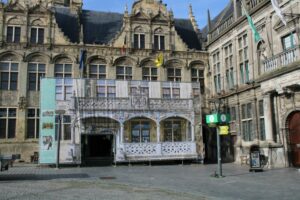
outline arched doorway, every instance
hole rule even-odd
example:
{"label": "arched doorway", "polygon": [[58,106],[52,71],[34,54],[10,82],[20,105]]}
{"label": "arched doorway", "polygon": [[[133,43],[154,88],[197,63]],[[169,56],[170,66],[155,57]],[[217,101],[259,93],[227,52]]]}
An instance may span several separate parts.
{"label": "arched doorway", "polygon": [[116,135],[118,131],[120,126],[118,122],[114,120],[109,118],[99,117],[93,117],[87,118],[82,120],[83,130],[84,130],[81,134],[81,156],[82,164],[90,166],[101,165],[110,165],[114,160],[114,155],[116,144],[116,139],[115,135]]}
{"label": "arched doorway", "polygon": [[289,137],[290,149],[290,162],[291,162],[293,166],[299,167],[300,165],[300,111],[299,111],[291,114],[288,120]]}

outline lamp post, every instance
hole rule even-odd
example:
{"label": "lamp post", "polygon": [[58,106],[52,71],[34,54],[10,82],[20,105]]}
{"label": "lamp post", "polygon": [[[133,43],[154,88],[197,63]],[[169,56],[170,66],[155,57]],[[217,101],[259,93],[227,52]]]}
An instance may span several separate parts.
{"label": "lamp post", "polygon": [[57,141],[57,150],[56,165],[56,169],[59,169],[59,165],[60,151],[60,138],[61,134],[62,124],[63,115],[65,114],[65,110],[56,110],[55,112],[58,118],[58,128],[57,139],[56,137]]}

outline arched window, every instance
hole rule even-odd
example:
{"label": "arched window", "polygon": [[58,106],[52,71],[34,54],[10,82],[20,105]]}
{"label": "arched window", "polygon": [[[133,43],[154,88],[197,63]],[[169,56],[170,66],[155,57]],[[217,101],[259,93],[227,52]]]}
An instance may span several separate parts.
{"label": "arched window", "polygon": [[71,78],[72,76],[72,61],[68,58],[64,57],[66,58],[60,58],[60,59],[56,61],[54,69],[54,75],[55,77],[66,78]]}
{"label": "arched window", "polygon": [[98,59],[94,60],[89,64],[89,78],[100,79],[106,79],[106,66],[105,61]]}
{"label": "arched window", "polygon": [[40,81],[41,77],[44,77],[46,72],[46,66],[45,62],[42,57],[36,56],[29,61],[28,66],[28,89],[31,91],[39,91],[40,89]]}
{"label": "arched window", "polygon": [[154,62],[150,60],[145,63],[144,64],[142,70],[142,72],[143,80],[152,81],[157,81],[158,79],[158,68],[156,67]]}
{"label": "arched window", "polygon": [[135,28],[134,32],[133,43],[135,49],[145,49],[145,34],[142,28],[143,27],[138,26],[140,27]]}
{"label": "arched window", "polygon": [[37,19],[38,20],[33,21],[31,25],[30,34],[30,43],[33,44],[44,44],[44,37],[45,31],[44,27],[41,26],[44,26],[43,22],[41,20]]}
{"label": "arched window", "polygon": [[165,50],[165,37],[162,29],[160,28],[158,29],[156,29],[154,33],[154,49],[157,50]]}
{"label": "arched window", "polygon": [[16,56],[9,54],[1,59],[0,62],[0,90],[17,90],[18,88],[18,79],[19,63],[17,60]]}
{"label": "arched window", "polygon": [[181,73],[181,68],[173,67],[171,67],[167,69],[167,77],[168,81],[179,82],[181,81],[182,74]]}

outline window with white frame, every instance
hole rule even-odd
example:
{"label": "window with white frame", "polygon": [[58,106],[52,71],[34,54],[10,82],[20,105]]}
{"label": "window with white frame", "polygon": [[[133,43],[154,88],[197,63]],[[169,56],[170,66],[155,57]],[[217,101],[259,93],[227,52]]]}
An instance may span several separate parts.
{"label": "window with white frame", "polygon": [[[66,141],[71,140],[71,116],[67,115],[63,115],[61,120],[61,124],[60,139]],[[55,120],[56,124],[55,135],[56,133],[55,140],[57,139],[57,134],[59,134],[59,130],[58,127],[60,126],[59,121],[59,116],[56,116]]]}
{"label": "window with white frame", "polygon": [[145,49],[145,34],[135,33],[134,36],[134,48],[137,49]]}
{"label": "window with white frame", "polygon": [[202,69],[196,68],[192,68],[191,71],[191,78],[192,82],[196,83],[200,83],[201,93],[202,94],[204,93],[205,89],[204,74],[204,70]]}
{"label": "window with white frame", "polygon": [[163,35],[159,35],[155,34],[154,37],[154,49],[157,50],[165,50],[165,36]]}
{"label": "window with white frame", "polygon": [[265,127],[264,109],[263,100],[260,100],[259,103],[259,126],[260,134],[259,132],[260,140],[262,141],[266,140]]}
{"label": "window with white frame", "polygon": [[116,97],[116,90],[115,81],[111,80],[100,80],[98,81],[97,82],[97,97],[108,97],[112,98]]}
{"label": "window with white frame", "polygon": [[130,66],[117,66],[116,73],[116,79],[119,80],[132,80],[132,67]]}
{"label": "window with white frame", "polygon": [[182,129],[181,121],[176,119],[170,119],[163,122],[164,136],[164,142],[178,142],[182,141],[182,132],[181,127]]}
{"label": "window with white frame", "polygon": [[291,49],[289,48],[294,48],[296,44],[296,37],[297,37],[295,32],[293,33],[291,33],[287,35],[283,36],[281,40],[282,40],[282,45],[284,50]]}
{"label": "window with white frame", "polygon": [[21,28],[22,27],[16,26],[7,26],[6,42],[9,43],[18,43],[20,42]]}
{"label": "window with white frame", "polygon": [[44,28],[31,28],[30,41],[31,44],[44,44]]}
{"label": "window with white frame", "polygon": [[248,54],[248,38],[246,34],[238,38],[239,56],[239,61],[240,79],[240,83],[243,84],[248,83],[250,79],[249,65]]}
{"label": "window with white frame", "polygon": [[63,63],[65,64],[55,64],[54,69],[54,73],[55,77],[62,78],[71,78],[72,76],[72,64],[67,64]]}
{"label": "window with white frame", "polygon": [[174,84],[166,82],[167,83],[163,83],[162,90],[162,95],[164,99],[179,99],[180,97],[180,88],[179,84]]}
{"label": "window with white frame", "polygon": [[254,135],[253,126],[253,118],[252,103],[247,103],[249,104],[243,104],[242,107],[242,120],[241,118],[242,124],[242,129],[243,137],[244,141],[253,141],[255,137]]}
{"label": "window with white frame", "polygon": [[10,61],[8,62],[0,62],[0,90],[17,90],[18,86],[18,74],[19,64],[14,62],[10,62]]}
{"label": "window with white frame", "polygon": [[26,138],[29,139],[35,139],[39,138],[39,109],[37,108],[29,108],[27,111],[27,127]]}
{"label": "window with white frame", "polygon": [[29,63],[28,66],[28,87],[30,91],[39,91],[40,89],[40,79],[45,76],[46,69],[46,65],[41,63]]}
{"label": "window with white frame", "polygon": [[158,80],[158,72],[157,67],[144,67],[142,68],[143,80],[151,81],[155,81]]}
{"label": "window with white frame", "polygon": [[73,95],[73,80],[71,79],[56,79],[56,100],[64,101],[65,100],[70,100]]}
{"label": "window with white frame", "polygon": [[17,109],[15,108],[0,108],[0,139],[11,139],[15,138],[16,134],[16,121]]}
{"label": "window with white frame", "polygon": [[213,63],[214,75],[214,79],[215,93],[220,93],[221,91],[221,71],[220,67],[221,69],[220,60],[220,52],[218,51],[219,52],[215,52],[212,57],[213,57]]}
{"label": "window with white frame", "polygon": [[134,143],[145,143],[150,142],[150,130],[151,126],[150,125],[150,121],[145,119],[146,120],[136,120],[132,122],[131,123],[131,142]]}
{"label": "window with white frame", "polygon": [[106,65],[102,64],[90,64],[89,67],[89,78],[100,79],[106,79]]}
{"label": "window with white frame", "polygon": [[236,122],[237,116],[236,107],[230,107],[230,111],[229,109],[230,115],[230,132],[232,133],[236,132]]}
{"label": "window with white frame", "polygon": [[234,73],[233,62],[233,57],[232,44],[230,44],[224,47],[225,59],[226,78],[226,81],[227,89],[232,89],[234,87],[235,83]]}
{"label": "window with white frame", "polygon": [[171,68],[173,67],[167,69],[167,79],[168,81],[179,82],[181,81],[181,77],[182,77],[181,73],[181,69],[179,68]]}

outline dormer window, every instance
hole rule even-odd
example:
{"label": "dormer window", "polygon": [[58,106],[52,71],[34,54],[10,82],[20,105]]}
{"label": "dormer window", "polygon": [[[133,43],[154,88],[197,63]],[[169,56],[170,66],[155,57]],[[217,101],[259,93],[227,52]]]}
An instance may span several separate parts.
{"label": "dormer window", "polygon": [[43,44],[44,42],[44,28],[31,28],[30,41],[31,44]]}
{"label": "dormer window", "polygon": [[163,34],[163,30],[160,28],[158,28],[158,29],[154,31],[154,49],[157,50],[165,50],[165,36]]}
{"label": "dormer window", "polygon": [[143,34],[134,34],[134,48],[137,49],[145,49],[145,35]]}
{"label": "dormer window", "polygon": [[7,37],[6,39],[7,43],[19,43],[20,41],[21,28],[17,26],[8,26],[7,29]]}

